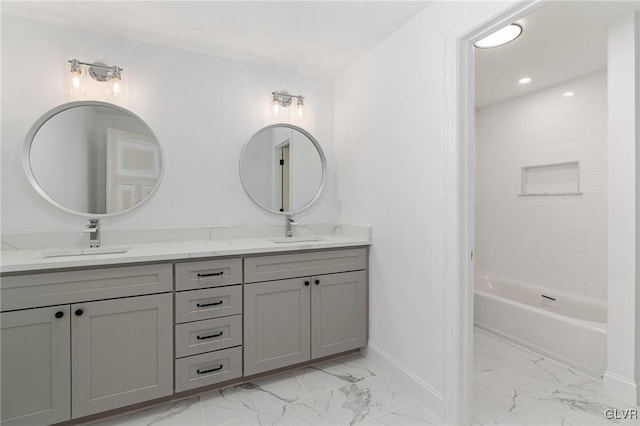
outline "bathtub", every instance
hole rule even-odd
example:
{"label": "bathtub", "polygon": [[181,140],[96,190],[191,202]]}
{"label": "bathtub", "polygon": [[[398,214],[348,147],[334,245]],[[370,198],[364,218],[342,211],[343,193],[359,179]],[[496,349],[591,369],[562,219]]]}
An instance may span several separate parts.
{"label": "bathtub", "polygon": [[483,276],[476,276],[474,296],[474,322],[478,327],[592,376],[599,377],[603,374],[606,367],[606,344],[607,338],[606,303],[565,294],[534,286],[510,282]]}

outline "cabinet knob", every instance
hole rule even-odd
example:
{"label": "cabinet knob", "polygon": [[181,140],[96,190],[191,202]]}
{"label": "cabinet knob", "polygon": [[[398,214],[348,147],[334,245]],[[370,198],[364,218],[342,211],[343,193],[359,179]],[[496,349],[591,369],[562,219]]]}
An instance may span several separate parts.
{"label": "cabinet knob", "polygon": [[306,281],[304,282],[305,286],[309,286],[310,284],[310,282],[308,281]]}
{"label": "cabinet knob", "polygon": [[75,315],[78,316],[82,316],[84,312],[83,309],[78,309],[75,311]]}
{"label": "cabinet knob", "polygon": [[315,280],[315,284],[318,285],[320,284],[320,280]]}
{"label": "cabinet knob", "polygon": [[63,317],[64,316],[64,312],[63,311],[59,311],[55,313],[55,318],[59,319]]}

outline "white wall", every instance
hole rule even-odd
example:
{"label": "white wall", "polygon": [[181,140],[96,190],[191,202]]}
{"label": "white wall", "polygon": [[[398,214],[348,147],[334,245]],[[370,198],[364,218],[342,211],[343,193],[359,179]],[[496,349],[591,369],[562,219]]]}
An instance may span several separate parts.
{"label": "white wall", "polygon": [[639,170],[640,152],[637,146],[640,132],[640,12],[635,12],[619,19],[610,26],[608,44],[608,105],[609,183],[608,298],[609,302],[608,317],[608,336],[607,369],[604,376],[605,391],[634,406],[640,401],[640,277],[640,224]]}
{"label": "white wall", "polygon": [[[602,71],[476,110],[476,182],[475,262],[476,274],[545,287],[550,295],[562,296],[558,292],[605,301],[607,292],[607,214],[606,71]],[[521,167],[579,161],[580,196],[521,197]],[[565,91],[574,91],[574,97],[561,96]]]}
{"label": "white wall", "polygon": [[[159,190],[149,202],[132,213],[102,221],[105,229],[137,229],[210,225],[281,224],[282,218],[260,210],[245,194],[239,181],[238,160],[243,144],[260,128],[284,119],[272,116],[271,91],[284,89],[305,95],[305,116],[292,124],[301,125],[317,138],[328,158],[328,185],[318,204],[297,217],[302,223],[336,221],[335,186],[336,163],[333,140],[333,81],[281,71],[276,64],[252,64],[58,27],[9,16],[2,15],[2,233],[29,232],[80,231],[86,220],[58,210],[47,203],[30,187],[21,164],[23,142],[29,128],[43,113],[60,104],[77,99],[67,94],[68,59],[75,58],[85,61],[101,61],[122,66],[126,98],[116,103],[140,116],[155,132],[166,154],[166,172]],[[110,102],[102,91],[92,90],[86,97]]]}
{"label": "white wall", "polygon": [[444,226],[445,169],[446,157],[445,149],[447,124],[445,86],[452,76],[445,74],[445,37],[452,28],[473,16],[492,16],[496,11],[506,7],[509,3],[475,2],[434,2],[337,77],[335,88],[336,112],[336,145],[338,161],[338,197],[342,205],[339,222],[373,225],[374,237],[369,260],[370,343],[391,358],[431,396],[426,403],[439,414],[444,414],[445,382],[458,378],[445,377],[446,361],[445,334],[456,332],[445,324],[445,311],[459,307],[444,305],[446,287],[457,283],[445,282],[443,253],[445,243]]}

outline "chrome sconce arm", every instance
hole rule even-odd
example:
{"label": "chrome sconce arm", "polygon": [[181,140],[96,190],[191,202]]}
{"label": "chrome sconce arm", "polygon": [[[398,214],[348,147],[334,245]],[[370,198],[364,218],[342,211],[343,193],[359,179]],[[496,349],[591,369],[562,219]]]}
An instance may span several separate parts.
{"label": "chrome sconce arm", "polygon": [[273,91],[272,94],[272,101],[274,113],[277,115],[279,111],[280,107],[286,108],[292,105],[294,99],[296,99],[296,103],[297,113],[300,118],[303,114],[304,102],[304,96],[300,95],[292,95],[286,92],[281,92]]}
{"label": "chrome sconce arm", "polygon": [[84,92],[84,84],[80,77],[88,74],[94,80],[100,82],[107,82],[109,85],[109,94],[118,97],[122,94],[122,74],[123,68],[116,65],[111,66],[101,63],[93,63],[83,62],[76,59],[71,59],[67,61],[70,65],[71,81],[71,93]]}

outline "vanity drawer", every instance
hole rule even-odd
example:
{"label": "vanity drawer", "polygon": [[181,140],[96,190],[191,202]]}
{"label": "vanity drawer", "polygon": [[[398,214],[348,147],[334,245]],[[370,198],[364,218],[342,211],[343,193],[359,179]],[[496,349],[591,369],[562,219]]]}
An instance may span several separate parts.
{"label": "vanity drawer", "polygon": [[242,314],[226,317],[175,325],[175,350],[176,358],[179,358],[241,345],[243,341],[242,336]]}
{"label": "vanity drawer", "polygon": [[176,291],[191,290],[213,287],[223,286],[242,283],[242,259],[238,258],[233,259],[213,260],[207,261],[176,263],[175,267]]}
{"label": "vanity drawer", "polygon": [[235,285],[223,287],[189,291],[179,292],[175,294],[175,319],[176,323],[182,323],[239,314],[242,313],[242,285]]}
{"label": "vanity drawer", "polygon": [[10,276],[2,277],[0,284],[0,306],[2,311],[54,305],[159,293],[172,291],[172,264],[156,264],[150,265],[78,270]]}
{"label": "vanity drawer", "polygon": [[242,377],[242,347],[233,348],[175,360],[175,391],[180,392],[229,380]]}
{"label": "vanity drawer", "polygon": [[366,253],[366,248],[356,248],[358,249],[335,250],[319,252],[253,257],[244,258],[244,271],[245,283],[259,282],[307,276],[350,271],[366,269],[367,262]]}

